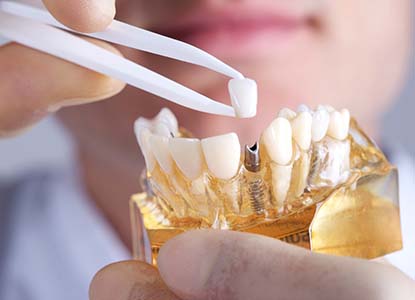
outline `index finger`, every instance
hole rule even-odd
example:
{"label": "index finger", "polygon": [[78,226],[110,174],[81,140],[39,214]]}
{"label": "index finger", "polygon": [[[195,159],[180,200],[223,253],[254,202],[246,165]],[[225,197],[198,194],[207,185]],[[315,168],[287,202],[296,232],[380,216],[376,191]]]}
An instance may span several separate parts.
{"label": "index finger", "polygon": [[73,0],[69,1],[55,0],[43,0],[43,3],[54,17],[66,26],[77,31],[90,33],[104,30],[109,25],[113,19],[116,11],[115,6],[115,0]]}

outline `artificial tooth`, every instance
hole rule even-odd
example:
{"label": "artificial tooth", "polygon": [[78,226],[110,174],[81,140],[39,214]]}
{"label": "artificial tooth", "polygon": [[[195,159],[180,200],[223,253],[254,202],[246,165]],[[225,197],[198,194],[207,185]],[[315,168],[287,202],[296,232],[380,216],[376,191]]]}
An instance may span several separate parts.
{"label": "artificial tooth", "polygon": [[196,139],[178,138],[173,138],[169,140],[170,152],[178,167],[185,176],[192,180],[198,178],[202,173],[203,159],[203,155],[200,140]]}
{"label": "artificial tooth", "polygon": [[149,140],[151,148],[156,159],[160,166],[166,174],[167,173],[171,173],[172,171],[173,162],[169,149],[169,137],[157,135],[155,135],[154,134],[150,136]]}
{"label": "artificial tooth", "polygon": [[299,113],[296,118],[292,120],[291,124],[292,128],[292,132],[294,139],[298,145],[302,150],[308,150],[310,146],[311,140],[311,136],[312,118],[311,114],[307,111],[306,111]]}
{"label": "artificial tooth", "polygon": [[271,123],[269,127],[264,130],[262,138],[268,153],[271,159],[275,162],[281,165],[286,165],[291,161],[292,155],[292,131],[290,123],[286,118],[278,117]]}
{"label": "artificial tooth", "polygon": [[156,161],[153,153],[151,150],[150,138],[152,135],[149,129],[147,128],[143,128],[138,134],[137,136],[138,142],[144,157],[146,165],[147,171],[152,172],[154,168],[155,164]]}
{"label": "artificial tooth", "polygon": [[170,128],[169,127],[165,122],[166,121],[160,121],[153,125],[153,133],[160,136],[168,137],[172,137],[172,133],[174,135]]}
{"label": "artificial tooth", "polygon": [[311,112],[311,110],[308,106],[304,104],[300,104],[297,108],[297,113],[307,112]]}
{"label": "artificial tooth", "polygon": [[288,108],[284,108],[280,110],[278,114],[278,117],[287,118],[285,119],[291,120],[295,118],[297,114],[292,110]]}
{"label": "artificial tooth", "polygon": [[342,109],[341,112],[335,111],[331,112],[330,115],[330,120],[328,130],[328,135],[329,135],[334,138],[340,140],[342,140],[346,138],[348,134],[350,118],[350,115],[347,109]]}
{"label": "artificial tooth", "polygon": [[245,78],[240,79],[234,78],[229,81],[228,86],[229,93],[231,98],[231,102],[234,109],[237,117],[242,118],[248,118],[252,117],[256,115],[257,101],[258,96],[257,89],[257,85],[255,81],[251,79]]}
{"label": "artificial tooth", "polygon": [[240,158],[240,145],[238,137],[235,133],[231,133],[227,134],[203,139],[201,143],[206,162],[209,169],[212,174],[218,178],[223,179],[229,179],[233,177],[237,174],[239,168]]}
{"label": "artificial tooth", "polygon": [[272,189],[274,197],[277,203],[277,208],[283,207],[284,202],[287,196],[291,181],[292,165],[284,165],[284,166],[276,164],[271,164],[272,182]]}
{"label": "artificial tooth", "polygon": [[312,117],[311,137],[313,142],[317,142],[323,139],[327,132],[329,124],[330,118],[329,114],[325,108],[321,108],[323,109],[317,109],[314,113]]}
{"label": "artificial tooth", "polygon": [[176,136],[178,132],[178,122],[175,116],[171,110],[167,108],[163,108],[157,115],[155,118],[155,122],[157,123],[161,121],[163,121],[168,127],[171,133],[173,133],[174,136]]}

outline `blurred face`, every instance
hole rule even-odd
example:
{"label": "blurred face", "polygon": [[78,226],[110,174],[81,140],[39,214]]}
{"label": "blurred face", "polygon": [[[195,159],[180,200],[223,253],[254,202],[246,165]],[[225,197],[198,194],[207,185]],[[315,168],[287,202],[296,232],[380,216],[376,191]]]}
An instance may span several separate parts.
{"label": "blurred face", "polygon": [[[208,51],[251,78],[257,81],[259,88],[258,116],[252,119],[240,120],[203,114],[183,108],[128,86],[121,94],[106,101],[81,107],[66,109],[61,112],[61,117],[72,130],[81,147],[98,153],[106,153],[128,164],[139,156],[132,128],[134,120],[139,116],[153,117],[164,105],[171,108],[181,124],[200,137],[234,131],[239,134],[241,143],[252,143],[259,137],[260,133],[282,107],[296,108],[301,102],[313,106],[320,104],[330,104],[338,108],[347,107],[368,130],[374,130],[377,120],[398,91],[403,78],[410,50],[411,0],[339,0],[335,1],[321,0],[241,0],[237,1],[223,0],[154,0],[150,1],[128,0],[118,0],[117,19],[188,42]],[[130,59],[210,97],[226,103],[230,102],[227,90],[227,78],[207,70],[161,57],[120,47],[123,54]]]}

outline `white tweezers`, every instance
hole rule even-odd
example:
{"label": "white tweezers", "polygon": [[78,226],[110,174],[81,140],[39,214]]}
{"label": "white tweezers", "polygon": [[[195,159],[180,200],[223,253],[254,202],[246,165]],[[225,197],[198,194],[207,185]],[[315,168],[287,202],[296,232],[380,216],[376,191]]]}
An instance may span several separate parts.
{"label": "white tweezers", "polygon": [[[0,1],[0,45],[13,41],[85,67],[114,78],[183,106],[203,112],[227,116],[235,116],[235,111],[232,107],[211,99],[157,73],[84,40],[68,32],[69,31],[129,47],[205,67],[232,78],[245,78],[242,74],[218,59],[202,50],[186,43],[114,20],[105,31],[89,34],[77,32],[60,24],[44,7],[36,7],[20,2]],[[2,42],[1,37],[7,38]]]}

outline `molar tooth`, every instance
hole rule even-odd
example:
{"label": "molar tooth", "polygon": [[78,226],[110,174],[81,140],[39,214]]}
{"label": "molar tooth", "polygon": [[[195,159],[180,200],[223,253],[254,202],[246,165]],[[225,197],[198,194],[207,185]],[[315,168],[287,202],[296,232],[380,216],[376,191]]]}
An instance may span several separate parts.
{"label": "molar tooth", "polygon": [[328,130],[328,134],[332,137],[336,139],[342,140],[346,138],[348,134],[350,118],[350,115],[347,109],[342,109],[341,112],[335,111],[331,112],[330,115],[330,120]]}
{"label": "molar tooth", "polygon": [[278,117],[264,130],[262,138],[268,153],[271,159],[275,162],[281,165],[285,165],[289,163],[292,157],[293,150],[292,149],[292,131],[290,123],[286,118]]}
{"label": "molar tooth", "polygon": [[156,161],[153,153],[151,149],[150,138],[152,135],[149,129],[147,128],[143,128],[138,134],[137,136],[138,142],[145,160],[147,171],[152,172],[154,168],[155,164]]}
{"label": "molar tooth", "polygon": [[239,168],[240,158],[241,153],[239,140],[237,135],[234,133],[230,133],[228,134],[202,139],[201,143],[206,162],[209,169],[213,175],[221,179],[229,179],[236,175]]}
{"label": "molar tooth", "polygon": [[169,138],[165,136],[155,135],[150,135],[149,140],[153,153],[161,168],[168,174],[172,172],[173,161],[169,150]]}
{"label": "molar tooth", "polygon": [[178,167],[183,173],[187,177],[192,180],[196,179],[202,174],[203,158],[201,144],[199,139],[177,138],[173,138],[169,140],[170,152]]}
{"label": "molar tooth", "polygon": [[161,109],[161,110],[154,119],[155,123],[164,122],[167,126],[168,127],[170,132],[175,136],[177,135],[178,131],[178,122],[175,116],[171,110],[165,107],[166,108]]}
{"label": "molar tooth", "polygon": [[297,114],[292,110],[288,108],[284,108],[280,110],[278,114],[278,117],[287,118],[285,119],[291,120],[295,118]]}
{"label": "molar tooth", "polygon": [[317,109],[313,115],[312,118],[312,126],[311,130],[312,140],[313,142],[317,142],[323,139],[327,132],[329,124],[330,117],[326,109],[322,109]]}
{"label": "molar tooth", "polygon": [[300,113],[299,113],[295,119],[291,122],[293,136],[299,147],[303,150],[308,150],[310,146],[311,140],[311,135],[312,117],[310,113],[311,112],[305,111]]}
{"label": "molar tooth", "polygon": [[256,115],[257,99],[257,85],[255,81],[251,79],[246,78],[238,79],[235,78],[230,80],[228,84],[228,88],[231,99],[232,106],[235,110],[237,117],[244,118],[248,118],[252,117]]}
{"label": "molar tooth", "polygon": [[297,108],[297,113],[307,112],[311,112],[311,110],[308,106],[304,104],[300,104]]}
{"label": "molar tooth", "polygon": [[161,121],[154,124],[153,129],[153,133],[160,136],[171,137],[173,133],[169,127],[168,124],[165,123],[165,121]]}

